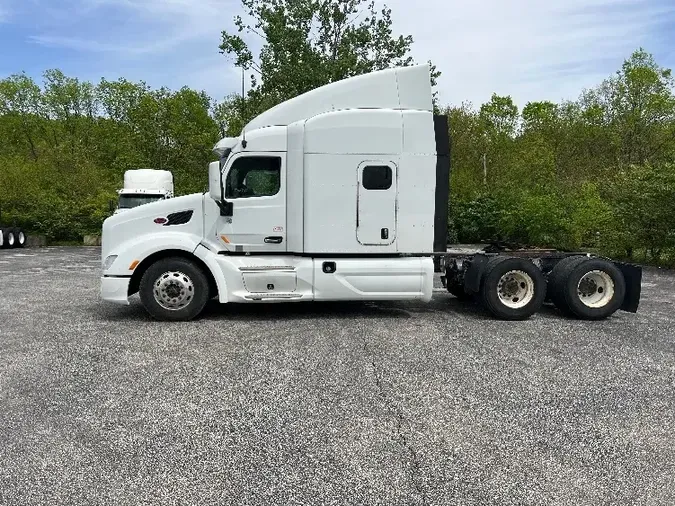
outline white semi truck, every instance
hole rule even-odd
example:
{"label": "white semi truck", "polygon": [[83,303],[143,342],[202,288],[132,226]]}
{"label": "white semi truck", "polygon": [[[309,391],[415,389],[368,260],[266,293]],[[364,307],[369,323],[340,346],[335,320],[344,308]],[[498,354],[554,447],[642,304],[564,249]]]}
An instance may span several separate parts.
{"label": "white semi truck", "polygon": [[453,251],[447,247],[450,144],[447,116],[434,116],[428,65],[382,70],[330,84],[273,107],[250,122],[238,137],[222,139],[213,149],[220,159],[209,165],[209,191],[144,205],[107,219],[103,225],[101,295],[107,301],[129,305],[129,297],[136,293],[149,314],[160,320],[188,320],[198,316],[210,298],[223,302],[255,303],[358,300],[431,300],[435,270],[441,272],[444,286],[458,297],[477,297],[495,317],[510,320],[527,319],[548,299],[566,313],[585,319],[605,318],[620,309],[635,312],[640,301],[641,268],[583,254],[534,251]]}
{"label": "white semi truck", "polygon": [[138,206],[173,197],[174,188],[172,172],[166,170],[144,169],[127,170],[124,175],[124,185],[122,189],[118,191],[118,201],[115,214],[134,208]]}

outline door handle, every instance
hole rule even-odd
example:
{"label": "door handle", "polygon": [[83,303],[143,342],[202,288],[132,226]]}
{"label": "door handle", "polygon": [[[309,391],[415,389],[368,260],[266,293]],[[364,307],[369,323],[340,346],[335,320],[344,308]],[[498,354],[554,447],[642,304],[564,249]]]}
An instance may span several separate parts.
{"label": "door handle", "polygon": [[269,236],[264,239],[264,242],[270,244],[279,244],[283,241],[283,237],[279,236]]}

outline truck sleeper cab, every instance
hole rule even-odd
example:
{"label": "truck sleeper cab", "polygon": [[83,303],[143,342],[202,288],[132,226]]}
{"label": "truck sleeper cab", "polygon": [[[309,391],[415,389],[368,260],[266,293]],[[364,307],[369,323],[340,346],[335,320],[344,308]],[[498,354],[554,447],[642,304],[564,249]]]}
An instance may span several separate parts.
{"label": "truck sleeper cab", "polygon": [[[155,319],[188,320],[197,316],[211,297],[223,302],[278,302],[332,300],[431,300],[434,270],[445,269],[444,281],[451,293],[470,296],[481,292],[486,306],[497,317],[523,320],[538,310],[545,300],[548,276],[562,294],[572,278],[582,271],[584,293],[595,293],[593,317],[604,317],[625,306],[625,275],[611,263],[597,264],[585,274],[586,263],[574,261],[575,274],[544,269],[531,259],[501,255],[482,261],[480,256],[454,257],[447,255],[447,228],[450,145],[447,118],[433,115],[429,65],[379,71],[327,85],[276,106],[248,123],[240,137],[223,139],[213,148],[219,159],[209,165],[209,192],[147,204],[108,218],[103,224],[101,293],[104,300],[128,305],[130,296],[138,292],[145,308]],[[576,288],[569,297],[554,297],[560,307],[573,306]]]}

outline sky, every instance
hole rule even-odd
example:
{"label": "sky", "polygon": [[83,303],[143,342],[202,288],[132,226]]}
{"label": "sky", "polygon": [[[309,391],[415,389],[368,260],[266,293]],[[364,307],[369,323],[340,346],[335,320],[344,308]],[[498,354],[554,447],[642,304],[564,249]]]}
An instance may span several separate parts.
{"label": "sky", "polygon": [[[621,67],[621,62],[640,46],[653,54],[660,65],[675,68],[675,0],[389,0],[385,3],[391,8],[395,33],[414,36],[412,55],[421,63],[431,59],[443,73],[438,86],[440,104],[472,103],[476,106],[489,100],[492,93],[511,95],[521,108],[527,101],[575,99],[583,89],[596,85]],[[240,0],[0,0],[0,78],[23,71],[39,81],[45,69],[59,68],[67,75],[96,82],[101,78],[142,80],[154,87],[164,86],[175,89],[185,86],[205,91],[216,100],[241,89],[240,71],[218,49],[222,30],[233,30],[233,16],[242,13]]]}

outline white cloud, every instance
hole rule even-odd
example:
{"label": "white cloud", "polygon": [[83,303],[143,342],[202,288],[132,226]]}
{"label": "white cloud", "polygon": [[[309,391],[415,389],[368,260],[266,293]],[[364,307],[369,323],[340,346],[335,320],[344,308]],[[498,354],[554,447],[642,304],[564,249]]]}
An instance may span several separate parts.
{"label": "white cloud", "polygon": [[227,59],[217,51],[223,29],[231,29],[233,13],[239,9],[239,0],[63,0],[57,5],[50,0],[28,0],[34,2],[33,11],[37,6],[44,13],[37,22],[39,32],[26,36],[30,42],[46,47],[75,51],[95,61],[93,67],[86,70],[88,78],[103,76],[110,78],[121,75],[136,80],[144,80],[153,86],[167,86],[175,89],[185,85],[205,90],[213,96],[220,98],[234,89],[238,81],[230,71]]}
{"label": "white cloud", "polygon": [[[406,0],[388,0],[398,31],[411,34],[415,37],[414,54],[418,60],[432,59],[443,73],[439,85],[441,102],[457,104],[467,100],[477,104],[487,101],[493,92],[512,95],[521,107],[529,100],[549,99],[555,100],[576,98],[583,88],[596,85],[620,66],[623,60],[641,44],[651,51],[655,51],[655,26],[665,17],[675,18],[675,6],[668,0],[661,4],[654,0],[497,0],[467,1],[428,0],[417,2]],[[661,64],[675,64],[672,60]]]}
{"label": "white cloud", "polygon": [[[94,52],[116,52],[128,54],[154,53],[174,48],[185,42],[217,37],[225,25],[230,23],[231,16],[222,16],[223,8],[237,5],[234,0],[219,1],[215,0],[64,0],[56,5],[49,0],[33,0],[46,13],[41,24],[43,33],[29,37],[40,44]],[[84,30],[81,23],[90,20],[97,21],[98,31],[88,36],[81,36],[76,33]],[[116,15],[116,24],[106,24],[108,15]]]}
{"label": "white cloud", "polygon": [[[550,99],[555,100],[576,98],[583,88],[595,85],[619,67],[624,58],[640,45],[651,51],[659,51],[658,27],[666,19],[675,20],[675,6],[670,0],[424,0],[387,0],[393,16],[395,33],[412,34],[415,40],[412,52],[418,61],[433,60],[443,74],[439,83],[440,102],[457,104],[468,100],[477,105],[488,100],[493,92],[512,95],[521,108],[528,100]],[[242,11],[240,0],[62,0],[57,4],[49,0],[25,0],[39,3],[43,14],[37,24],[40,31],[29,36],[34,43],[77,51],[104,53],[106,63],[117,74],[146,80],[153,85],[179,86],[183,84],[202,89],[217,97],[240,90],[239,73],[217,49],[222,29],[232,29],[232,17]],[[658,61],[664,65],[675,65],[675,61]]]}

